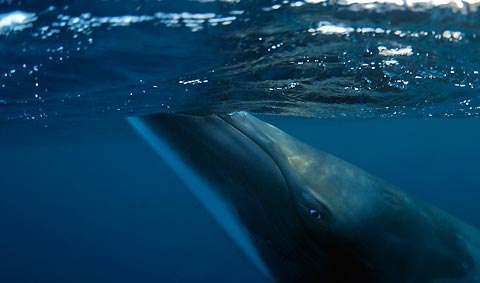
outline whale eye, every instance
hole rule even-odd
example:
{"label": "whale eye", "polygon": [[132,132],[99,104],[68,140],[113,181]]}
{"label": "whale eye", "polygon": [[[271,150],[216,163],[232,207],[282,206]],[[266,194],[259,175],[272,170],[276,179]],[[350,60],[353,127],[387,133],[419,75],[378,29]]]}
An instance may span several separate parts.
{"label": "whale eye", "polygon": [[312,209],[310,209],[310,215],[315,218],[320,219],[322,218],[320,213],[316,210]]}
{"label": "whale eye", "polygon": [[310,206],[307,210],[307,217],[311,220],[307,222],[309,222],[317,227],[322,227],[323,229],[327,228],[331,223],[332,225],[332,216],[330,212],[327,208],[320,205],[316,205],[318,206]]}
{"label": "whale eye", "polygon": [[315,225],[320,224],[323,228],[332,223],[333,219],[333,216],[329,207],[323,203],[321,198],[308,193],[303,193],[299,202],[302,214],[309,223]]}

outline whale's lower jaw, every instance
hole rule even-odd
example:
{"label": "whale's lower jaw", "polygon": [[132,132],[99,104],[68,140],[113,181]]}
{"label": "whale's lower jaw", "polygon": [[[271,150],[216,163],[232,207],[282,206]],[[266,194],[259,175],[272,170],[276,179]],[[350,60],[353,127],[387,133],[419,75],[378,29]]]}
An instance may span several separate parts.
{"label": "whale's lower jaw", "polygon": [[271,281],[273,281],[271,274],[255,248],[244,225],[238,218],[233,208],[218,195],[218,190],[214,189],[214,184],[209,183],[202,177],[189,167],[161,136],[152,131],[152,129],[145,124],[144,120],[138,117],[129,117],[128,121],[133,127],[147,142],[154,150],[171,168],[179,177],[190,191],[224,230],[233,241],[262,274]]}

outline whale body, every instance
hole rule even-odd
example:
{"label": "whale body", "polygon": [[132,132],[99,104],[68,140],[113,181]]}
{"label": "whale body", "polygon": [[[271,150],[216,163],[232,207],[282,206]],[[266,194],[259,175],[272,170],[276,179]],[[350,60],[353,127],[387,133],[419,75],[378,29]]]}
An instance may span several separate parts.
{"label": "whale body", "polygon": [[313,282],[336,283],[371,282],[377,283],[480,282],[480,231],[437,208],[408,195],[384,181],[347,162],[305,144],[275,127],[245,112],[237,112],[229,114],[200,116],[177,114],[161,114],[129,118],[130,122],[164,160],[171,166],[237,245],[269,281],[278,282]]}

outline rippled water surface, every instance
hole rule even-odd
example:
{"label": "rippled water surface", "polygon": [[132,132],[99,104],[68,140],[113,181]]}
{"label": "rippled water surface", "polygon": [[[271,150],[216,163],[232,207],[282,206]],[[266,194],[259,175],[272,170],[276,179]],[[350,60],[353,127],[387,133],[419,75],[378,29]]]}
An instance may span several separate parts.
{"label": "rippled water surface", "polygon": [[47,126],[54,121],[132,115],[159,112],[225,112],[247,110],[262,113],[280,113],[304,116],[327,117],[352,116],[356,117],[403,116],[424,117],[477,116],[480,112],[480,40],[477,33],[480,27],[479,1],[422,0],[254,1],[239,0],[103,1],[5,1],[0,1],[0,122],[28,121]]}

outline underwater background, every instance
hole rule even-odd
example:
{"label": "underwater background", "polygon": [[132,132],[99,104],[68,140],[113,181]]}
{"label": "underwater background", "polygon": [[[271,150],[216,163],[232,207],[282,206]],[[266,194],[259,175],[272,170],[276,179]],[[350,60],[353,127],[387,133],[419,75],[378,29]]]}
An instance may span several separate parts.
{"label": "underwater background", "polygon": [[349,1],[236,1],[232,0],[160,1],[10,1],[0,0],[0,245],[0,282],[265,282],[262,277],[216,224],[183,184],[127,124],[125,117],[160,112],[210,113],[248,110],[301,140],[348,161],[475,226],[480,228],[480,151],[480,119],[480,45],[477,33],[480,27],[480,15],[477,1]]}

